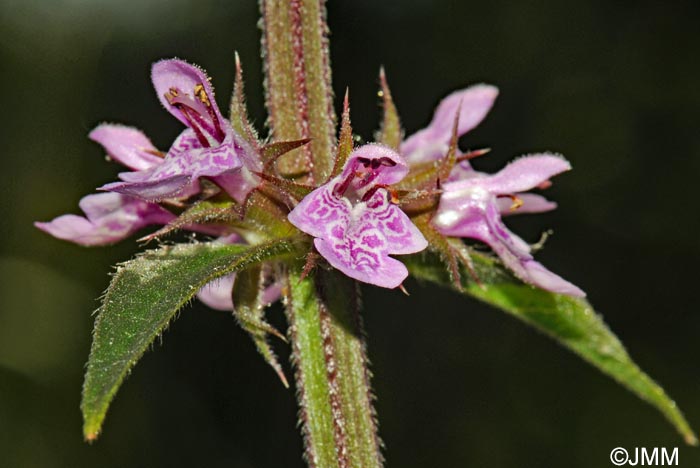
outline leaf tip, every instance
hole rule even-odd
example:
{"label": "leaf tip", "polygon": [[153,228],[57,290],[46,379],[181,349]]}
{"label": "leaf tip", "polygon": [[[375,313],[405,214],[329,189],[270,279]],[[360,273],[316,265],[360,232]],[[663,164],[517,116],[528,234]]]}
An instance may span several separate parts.
{"label": "leaf tip", "polygon": [[83,431],[84,441],[90,444],[94,443],[100,435],[100,423],[95,421],[86,420]]}
{"label": "leaf tip", "polygon": [[687,444],[691,446],[696,447],[699,445],[698,439],[694,432],[693,433],[692,430],[685,434],[684,435],[684,440]]}

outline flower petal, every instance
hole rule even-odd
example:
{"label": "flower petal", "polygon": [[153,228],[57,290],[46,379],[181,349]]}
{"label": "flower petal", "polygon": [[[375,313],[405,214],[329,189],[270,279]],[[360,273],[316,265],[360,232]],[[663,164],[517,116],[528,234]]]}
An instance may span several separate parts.
{"label": "flower petal", "polygon": [[[481,178],[475,183],[494,194],[512,194],[529,190],[536,187],[556,175],[571,169],[570,163],[561,156],[550,154],[537,154],[522,157],[510,163],[499,172],[491,176]],[[454,182],[458,184],[462,182]]]}
{"label": "flower petal", "polygon": [[212,309],[226,311],[233,311],[232,290],[235,279],[235,272],[212,281],[203,286],[197,293],[197,298]]}
{"label": "flower petal", "polygon": [[556,203],[551,201],[540,195],[529,193],[519,193],[515,195],[522,203],[518,208],[512,210],[513,202],[510,198],[498,198],[497,203],[502,216],[510,215],[539,213],[553,210],[557,207]]}
{"label": "flower petal", "polygon": [[189,127],[190,122],[178,107],[171,105],[166,95],[175,89],[196,99],[195,92],[196,87],[202,86],[210,103],[212,108],[220,122],[224,120],[218,107],[214,99],[214,92],[207,75],[205,71],[196,66],[179,59],[164,59],[153,64],[151,76],[154,87],[160,101],[165,108],[174,116]]}
{"label": "flower petal", "polygon": [[[319,253],[334,267],[350,277],[363,282],[391,289],[398,287],[408,275],[406,267],[399,261],[385,255],[381,255],[370,248],[356,245],[351,241],[339,244],[326,241],[320,238],[315,238],[314,244]],[[370,237],[373,233],[367,233]]]}
{"label": "flower petal", "polygon": [[382,232],[387,241],[387,253],[392,254],[409,254],[421,251],[427,247],[428,243],[423,235],[399,206],[391,203],[386,190],[380,189],[366,202],[367,208],[359,223],[372,223],[378,230]]}
{"label": "flower petal", "polygon": [[136,128],[114,124],[101,124],[89,133],[89,138],[103,146],[110,158],[134,170],[145,170],[161,163],[163,159],[156,155],[157,150],[145,134]]}
{"label": "flower petal", "polygon": [[511,231],[503,224],[497,211],[497,206],[491,205],[480,222],[475,222],[468,225],[463,225],[462,236],[479,240],[489,245],[499,257],[505,266],[524,282],[552,292],[584,298],[585,294],[581,289],[548,270],[533,258],[530,252],[530,246],[522,239]]}
{"label": "flower petal", "polygon": [[351,206],[347,199],[335,196],[333,192],[335,187],[340,181],[341,177],[339,176],[307,195],[288,215],[289,221],[300,230],[314,237],[327,238],[342,238],[345,234],[349,221]]}
{"label": "flower petal", "polygon": [[408,166],[403,158],[396,152],[390,148],[376,143],[371,143],[359,147],[351,153],[341,175],[341,179],[345,180],[354,175],[356,176],[352,182],[353,187],[358,190],[373,185],[389,185],[394,184],[400,181],[408,174],[409,170]]}
{"label": "flower petal", "polygon": [[449,145],[456,113],[460,112],[457,134],[462,136],[474,128],[485,118],[492,106],[498,94],[498,89],[492,85],[479,84],[455,92],[444,98],[438,106],[431,122],[428,126],[408,137],[401,145],[401,153],[409,164],[418,164],[437,160],[445,156]]}
{"label": "flower petal", "polygon": [[243,142],[236,139],[232,130],[229,131],[223,143],[217,146],[206,148],[200,146],[194,133],[191,129],[185,129],[175,141],[167,155],[161,164],[145,171],[122,173],[119,177],[124,181],[105,185],[99,189],[127,194],[147,200],[157,201],[166,198],[187,196],[196,191],[198,186],[196,182],[199,177],[215,177],[236,172],[243,165],[239,156],[245,151]]}
{"label": "flower petal", "polygon": [[124,239],[143,227],[152,224],[165,224],[175,218],[173,214],[155,204],[116,193],[90,194],[81,200],[79,205],[87,217],[72,215],[63,215],[47,223],[37,222],[35,226],[57,238],[70,241],[85,246],[95,246],[111,244]]}

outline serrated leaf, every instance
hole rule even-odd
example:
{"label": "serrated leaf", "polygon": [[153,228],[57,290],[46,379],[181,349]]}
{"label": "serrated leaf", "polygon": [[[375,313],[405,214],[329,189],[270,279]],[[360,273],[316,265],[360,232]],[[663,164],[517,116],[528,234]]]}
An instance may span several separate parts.
{"label": "serrated leaf", "polygon": [[110,403],[127,374],[155,338],[160,335],[180,308],[187,303],[202,286],[217,278],[260,262],[281,258],[297,249],[294,239],[278,239],[267,243],[254,246],[213,243],[182,244],[149,251],[119,266],[104,297],[96,319],[91,350],[84,383],[81,407],[84,419],[84,435],[87,440],[93,440],[97,437]]}
{"label": "serrated leaf", "polygon": [[[504,311],[544,332],[615,380],[660,411],[690,445],[697,445],[697,438],[673,400],[669,398],[665,391],[634,363],[621,343],[586,300],[552,293],[521,283],[501,267],[493,258],[482,253],[470,252],[476,275],[482,284],[478,285],[465,274],[461,275],[463,292]],[[417,278],[431,281],[444,286],[452,286],[446,267],[435,254],[423,254],[404,258],[411,273]]]}
{"label": "serrated leaf", "polygon": [[262,265],[256,264],[237,273],[234,283],[232,294],[234,307],[234,314],[240,326],[250,335],[258,350],[265,360],[275,371],[284,386],[288,388],[289,384],[273,350],[267,340],[269,334],[276,336],[286,342],[285,337],[265,320],[264,313],[265,309],[268,305],[265,300],[266,274]]}
{"label": "serrated leaf", "polygon": [[383,115],[380,129],[377,133],[376,140],[377,141],[397,151],[398,151],[403,138],[403,133],[399,116],[390,91],[383,66],[380,70],[380,87],[379,96],[382,100]]}

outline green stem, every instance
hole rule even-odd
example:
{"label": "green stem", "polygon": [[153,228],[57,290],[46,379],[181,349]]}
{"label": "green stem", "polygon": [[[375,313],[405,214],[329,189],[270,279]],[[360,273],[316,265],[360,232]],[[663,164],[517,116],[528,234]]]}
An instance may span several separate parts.
{"label": "green stem", "polygon": [[307,182],[322,183],[331,172],[335,142],[335,117],[329,60],[325,0],[261,0],[262,49],[264,57],[268,125],[275,140],[297,140],[311,137],[311,143],[280,158],[277,166],[282,175],[295,176],[304,175]]}
{"label": "green stem", "polygon": [[[370,388],[357,287],[353,281],[337,272],[317,271],[314,276],[302,277],[302,265],[292,265],[287,275],[285,293],[286,307],[301,425],[305,447],[305,457],[309,466],[322,468],[381,467],[382,461]],[[275,140],[296,140],[309,137],[312,143],[281,157],[276,166],[282,177],[303,177],[304,182],[319,185],[331,175],[336,142],[335,132],[336,120],[333,108],[325,8],[325,0],[261,0],[263,42],[269,127]]]}
{"label": "green stem", "polygon": [[296,269],[289,272],[285,298],[290,340],[300,409],[299,413],[305,444],[305,457],[310,467],[336,468],[357,467],[381,467],[382,460],[371,395],[361,320],[359,316],[359,298],[356,284],[351,280],[335,272],[320,272],[314,277],[301,278],[301,269]]}

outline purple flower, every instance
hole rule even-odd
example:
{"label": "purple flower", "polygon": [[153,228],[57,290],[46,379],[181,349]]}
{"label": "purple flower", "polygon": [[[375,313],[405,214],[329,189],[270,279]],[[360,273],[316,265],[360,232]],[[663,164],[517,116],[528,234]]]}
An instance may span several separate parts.
{"label": "purple flower", "polygon": [[257,182],[251,171],[261,170],[258,157],[246,142],[233,131],[229,122],[224,119],[214,99],[214,94],[206,73],[197,67],[180,60],[173,59],[156,62],[152,69],[152,80],[157,94],[164,107],[187,127],[176,139],[165,157],[157,164],[134,171],[120,174],[122,181],[105,185],[99,189],[122,193],[151,201],[191,195],[199,189],[198,179],[202,177],[210,178],[240,202]]}
{"label": "purple flower", "polygon": [[[81,210],[85,213],[85,217],[70,214],[57,217],[52,222],[36,222],[35,226],[55,237],[86,246],[95,246],[111,244],[122,240],[143,227],[154,224],[165,224],[176,218],[173,214],[156,204],[118,193],[103,193],[85,196],[79,203]],[[132,169],[147,169],[161,163],[159,153],[146,136],[138,130],[130,127],[108,124],[102,124],[92,131],[89,137],[103,146],[107,152],[109,157]]]}
{"label": "purple flower", "polygon": [[34,226],[57,238],[70,241],[85,246],[95,246],[111,244],[124,239],[143,227],[153,224],[165,224],[175,218],[173,214],[156,204],[117,193],[91,194],[81,199],[79,205],[86,217],[68,214],[60,216],[49,222],[36,222]]}
{"label": "purple flower", "polygon": [[498,89],[492,85],[479,84],[452,93],[440,102],[429,125],[410,136],[401,144],[400,149],[401,154],[409,165],[414,166],[419,164],[433,162],[442,158],[447,154],[453,130],[456,115],[459,110],[459,121],[457,131],[458,136],[462,136],[477,126],[485,117],[491,108],[498,94]]}
{"label": "purple flower", "polygon": [[387,186],[398,182],[406,176],[408,168],[403,158],[390,149],[376,144],[368,144],[357,149],[351,154],[341,174],[315,190],[303,199],[289,215],[289,221],[302,231],[315,237],[314,244],[319,253],[333,266],[348,276],[360,281],[388,288],[398,287],[408,275],[406,267],[400,262],[390,257],[389,254],[408,254],[418,252],[427,247],[427,241],[395,202]]}
{"label": "purple flower", "polygon": [[547,182],[549,178],[571,168],[570,163],[561,157],[547,154],[540,154],[523,157],[516,160],[494,175],[488,175],[476,172],[470,177],[455,181],[445,183],[437,213],[433,219],[433,223],[444,235],[477,239],[489,245],[508,268],[523,281],[553,292],[575,296],[586,296],[581,289],[549,271],[533,259],[530,246],[519,237],[506,228],[501,219],[501,213],[505,208],[501,200],[513,199],[512,209],[517,208],[526,195],[530,212],[544,211],[554,206],[541,197],[533,198],[533,194],[518,194]]}

